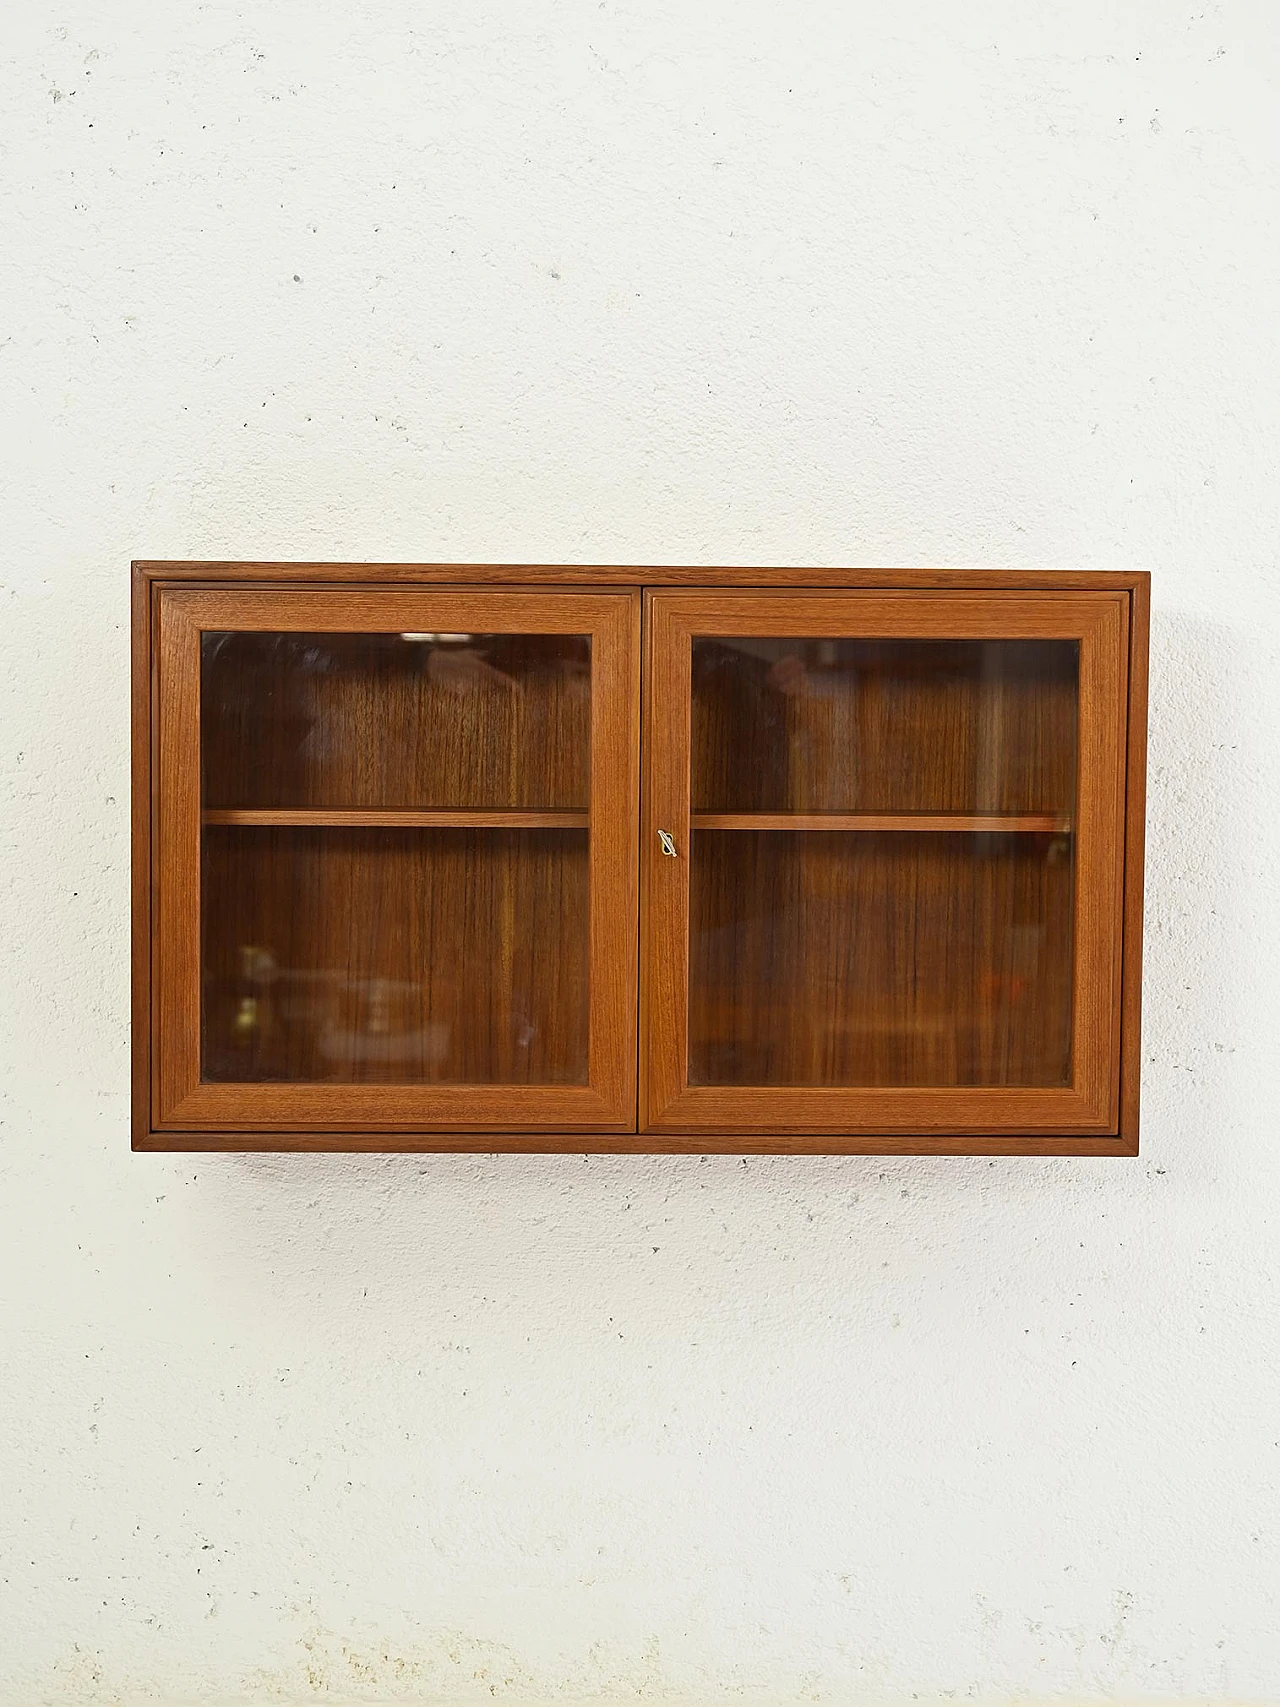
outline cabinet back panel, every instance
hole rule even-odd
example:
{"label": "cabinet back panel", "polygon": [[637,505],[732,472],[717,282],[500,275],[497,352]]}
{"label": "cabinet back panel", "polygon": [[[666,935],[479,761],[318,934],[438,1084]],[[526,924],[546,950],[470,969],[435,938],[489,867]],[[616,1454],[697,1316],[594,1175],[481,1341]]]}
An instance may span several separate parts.
{"label": "cabinet back panel", "polygon": [[699,1085],[956,1086],[1061,1086],[1071,1079],[1073,877],[1069,837],[1048,834],[770,831],[694,831],[690,899],[689,1083]]}
{"label": "cabinet back panel", "polygon": [[202,636],[202,743],[205,807],[500,808],[587,808],[590,758],[590,637],[564,634],[486,634],[447,636],[323,632],[209,631]]}
{"label": "cabinet back panel", "polygon": [[693,641],[692,804],[694,811],[767,811],[1071,813],[1076,799],[1078,645],[1065,640],[886,640],[698,637]]}
{"label": "cabinet back panel", "polygon": [[203,956],[203,1078],[216,1081],[521,1084],[586,1084],[588,1065],[588,833],[584,830],[323,829],[208,826],[204,831],[202,890]]}

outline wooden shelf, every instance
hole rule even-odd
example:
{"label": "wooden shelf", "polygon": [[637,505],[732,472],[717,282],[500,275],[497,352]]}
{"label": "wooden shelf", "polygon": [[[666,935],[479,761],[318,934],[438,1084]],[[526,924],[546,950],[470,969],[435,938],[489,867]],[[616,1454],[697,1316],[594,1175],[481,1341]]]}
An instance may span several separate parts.
{"label": "wooden shelf", "polygon": [[1035,814],[881,813],[719,813],[694,812],[690,823],[697,830],[798,831],[930,832],[1071,833],[1072,821],[1068,814],[1040,813]]}
{"label": "wooden shelf", "polygon": [[320,808],[213,808],[202,811],[202,821],[206,826],[353,827],[487,829],[586,829],[590,826],[587,810],[506,809],[502,810],[361,808]]}

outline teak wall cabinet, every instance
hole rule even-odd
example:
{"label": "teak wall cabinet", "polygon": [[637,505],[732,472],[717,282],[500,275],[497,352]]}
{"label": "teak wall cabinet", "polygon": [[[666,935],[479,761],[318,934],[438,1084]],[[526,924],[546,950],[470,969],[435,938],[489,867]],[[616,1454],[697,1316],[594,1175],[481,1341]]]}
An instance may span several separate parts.
{"label": "teak wall cabinet", "polygon": [[134,568],[134,1147],[146,1149],[626,1150],[1133,1154],[1137,1147],[1148,577],[1138,573],[705,569],[139,562]]}

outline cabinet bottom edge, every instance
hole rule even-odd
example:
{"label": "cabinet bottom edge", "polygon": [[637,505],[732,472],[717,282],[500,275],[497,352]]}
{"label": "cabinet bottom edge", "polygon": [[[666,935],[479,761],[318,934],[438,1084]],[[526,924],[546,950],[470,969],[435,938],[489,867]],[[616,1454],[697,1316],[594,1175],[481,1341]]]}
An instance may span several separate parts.
{"label": "cabinet bottom edge", "polygon": [[134,1152],[187,1152],[496,1154],[500,1153],[802,1155],[1079,1156],[1137,1156],[1137,1136],[1057,1133],[969,1135],[808,1133],[784,1137],[774,1134],[467,1132],[425,1134],[418,1132],[273,1132],[149,1131],[133,1135]]}

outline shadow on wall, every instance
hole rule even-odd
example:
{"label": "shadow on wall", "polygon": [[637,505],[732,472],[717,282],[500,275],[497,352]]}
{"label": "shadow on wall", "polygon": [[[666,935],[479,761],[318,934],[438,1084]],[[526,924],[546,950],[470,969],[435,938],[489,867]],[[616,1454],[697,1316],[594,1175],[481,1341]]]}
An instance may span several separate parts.
{"label": "shadow on wall", "polygon": [[[1261,945],[1248,884],[1253,856],[1264,851],[1259,838],[1248,839],[1259,817],[1250,800],[1263,794],[1261,779],[1273,761],[1260,720],[1276,660],[1254,639],[1195,613],[1156,613],[1152,627],[1150,702],[1149,810],[1147,816],[1147,934],[1143,988],[1143,1104],[1147,1117],[1163,1106],[1160,1068],[1196,1079],[1196,1055],[1208,1038],[1236,1037],[1242,996],[1261,972]],[[300,1171],[324,1166],[316,1156],[304,1165],[287,1157],[240,1156],[236,1165],[257,1177],[295,1180]],[[472,1176],[466,1157],[432,1157],[432,1180]],[[409,1177],[422,1165],[413,1156],[375,1160],[374,1169],[394,1168]],[[370,1157],[335,1157],[328,1166],[358,1175],[369,1172]],[[966,1162],[949,1159],[932,1165],[945,1175],[973,1171]],[[931,1170],[926,1158],[901,1163],[914,1175]],[[678,1175],[684,1159],[668,1156],[663,1165]],[[1152,1141],[1152,1121],[1143,1119],[1143,1145]],[[863,1160],[859,1172],[877,1171],[877,1162]],[[819,1171],[828,1171],[834,1159],[819,1159]],[[1179,1059],[1166,1063],[1165,1050],[1174,1050]]]}
{"label": "shadow on wall", "polygon": [[1179,1170],[1185,1184],[1200,1189],[1223,1171],[1248,1166],[1249,1126],[1263,1111],[1258,1099],[1271,1075],[1263,1057],[1275,1053],[1274,1026],[1263,1016],[1275,1006],[1258,998],[1276,974],[1275,924],[1259,907],[1274,881],[1275,862],[1263,813],[1280,797],[1280,760],[1267,732],[1278,666],[1275,652],[1248,633],[1195,613],[1157,614],[1152,629],[1144,966],[1142,1145],[1145,1158]]}
{"label": "shadow on wall", "polygon": [[[596,1631],[597,1603],[582,1588],[598,1564],[573,1549],[600,1540],[612,1548],[611,1586],[624,1599],[660,1579],[658,1635],[710,1618],[707,1558],[720,1615],[768,1622],[732,1542],[744,1488],[767,1534],[797,1536],[820,1559],[780,1557],[835,1596],[833,1566],[820,1564],[851,1441],[872,1473],[853,1505],[853,1546],[873,1562],[892,1523],[878,1514],[948,1512],[962,1520],[975,1488],[1016,1546],[1026,1544],[1008,1496],[1010,1478],[1033,1515],[1054,1518],[1093,1486],[1099,1419],[1133,1404],[1124,1373],[1135,1356],[1158,1375],[1184,1353],[1156,1332],[1171,1314],[1187,1315],[1187,1265],[1175,1242],[1189,1232],[1201,1262],[1205,1221],[1251,1200],[1262,1147],[1271,1148],[1266,1052],[1276,1004],[1263,998],[1280,962],[1257,907],[1271,858],[1263,814],[1280,794],[1266,742],[1274,659],[1250,636],[1195,614],[1162,615],[1154,625],[1147,878],[1143,1156],[1136,1159],[551,1156],[263,1156],[186,1157],[190,1237],[178,1279],[197,1297],[201,1330],[234,1353],[236,1424],[270,1442],[295,1484],[287,1525],[301,1536],[347,1524],[336,1553],[308,1540],[283,1559],[274,1597],[272,1645],[285,1656],[258,1680],[275,1692],[511,1699],[632,1691],[677,1699],[681,1680]],[[424,1635],[390,1621],[365,1595],[366,1548],[379,1594],[394,1595],[399,1573],[440,1570],[442,1612],[481,1604],[488,1631]],[[493,1534],[544,1574],[510,1603],[493,1597]],[[1069,1590],[1052,1603],[1065,1656],[1106,1644]],[[1114,1645],[1100,1659],[1121,1695],[1141,1677],[1141,1655]],[[562,1615],[567,1650],[539,1661],[533,1636],[553,1603]],[[1067,1468],[1048,1484],[1031,1451],[1032,1431],[1050,1428]],[[889,1636],[885,1676],[910,1667],[907,1637]],[[1097,1355],[1076,1374],[1062,1347],[1076,1332]],[[895,1570],[927,1555],[889,1551],[880,1559],[891,1599]],[[443,1535],[454,1553],[422,1555],[420,1532]],[[806,1466],[793,1484],[778,1474],[805,1441]],[[839,1693],[849,1681],[836,1658],[819,1687]],[[1007,1403],[993,1423],[987,1396],[998,1382]]]}
{"label": "shadow on wall", "polygon": [[[1211,1035],[1218,1041],[1239,1036],[1241,997],[1260,973],[1261,946],[1248,885],[1259,843],[1248,838],[1259,819],[1250,799],[1262,794],[1261,777],[1275,764],[1260,721],[1275,660],[1256,640],[1197,613],[1156,613],[1152,627],[1149,790],[1147,821],[1147,935],[1143,989],[1143,1147],[1148,1150],[1158,1130],[1167,1141],[1179,1120],[1170,1120],[1203,1075],[1199,1058]],[[333,1169],[355,1180],[391,1169],[409,1179],[423,1164],[414,1157],[312,1157],[304,1163],[287,1157],[240,1156],[236,1166],[250,1176],[289,1183]],[[855,1161],[856,1173],[973,1174],[972,1162],[906,1157],[900,1161]],[[471,1178],[473,1167],[466,1157],[439,1156],[431,1162],[434,1183]],[[1042,1179],[1047,1169],[1004,1163],[1006,1173]],[[686,1164],[682,1157],[665,1157],[661,1170],[678,1177]],[[819,1174],[849,1162],[818,1159]],[[770,1159],[755,1159],[755,1170],[777,1167]],[[815,1166],[790,1158],[787,1169]]]}
{"label": "shadow on wall", "polygon": [[[1280,793],[1277,759],[1266,739],[1267,684],[1275,679],[1276,658],[1250,636],[1197,613],[1156,613],[1152,631],[1143,1011],[1143,1161],[1218,1172],[1223,1136],[1247,1106],[1247,1075],[1228,1069],[1244,1050],[1269,952],[1256,915],[1262,864],[1269,858],[1258,807]],[[1014,1194],[1059,1190],[1062,1166],[1116,1187],[1130,1170],[1126,1162],[1002,1159],[995,1165],[981,1158],[661,1157],[287,1156],[240,1154],[219,1161],[239,1182],[233,1196],[263,1187],[297,1201],[302,1228],[308,1201],[337,1190],[352,1213],[367,1190],[377,1199],[429,1180],[431,1194],[456,1194],[461,1210],[483,1179],[486,1194],[504,1177],[517,1193],[604,1174],[616,1189],[704,1190],[711,1178],[785,1179],[821,1191],[825,1183],[894,1190],[904,1179],[944,1188],[998,1172]]]}

